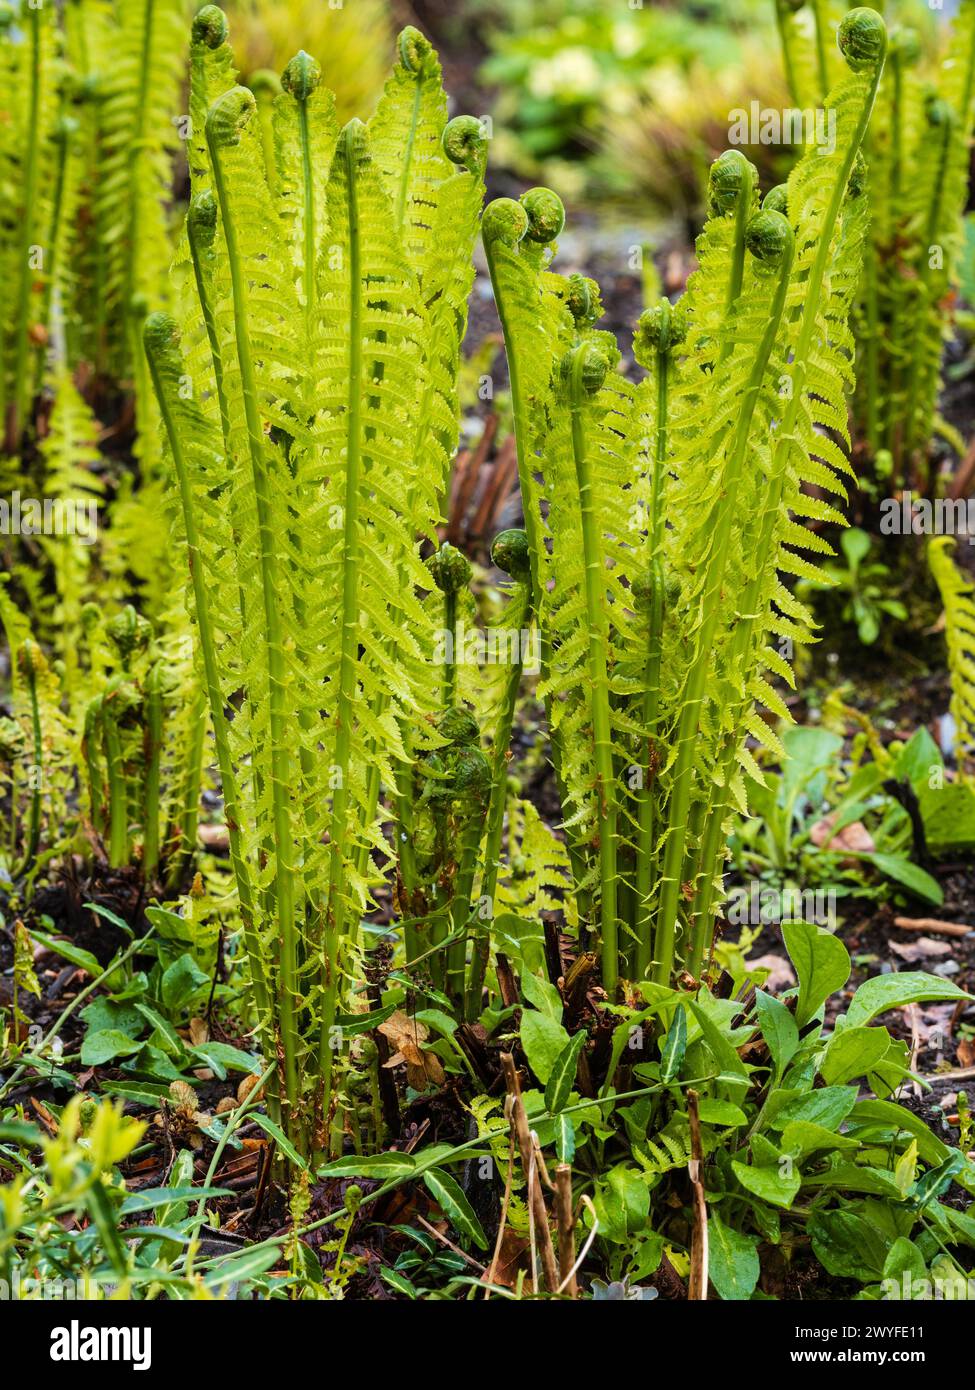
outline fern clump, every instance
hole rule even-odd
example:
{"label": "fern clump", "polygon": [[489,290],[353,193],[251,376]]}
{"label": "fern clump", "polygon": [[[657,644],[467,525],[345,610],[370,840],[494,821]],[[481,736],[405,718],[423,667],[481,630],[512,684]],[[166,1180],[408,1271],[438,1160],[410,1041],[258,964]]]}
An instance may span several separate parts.
{"label": "fern clump", "polygon": [[765,672],[791,679],[785,651],[812,638],[813,619],[786,587],[783,576],[818,572],[800,551],[829,548],[799,525],[801,518],[843,519],[823,495],[842,498],[851,469],[845,450],[824,435],[824,426],[848,446],[845,394],[852,384],[853,341],[848,321],[860,265],[866,218],[865,190],[855,170],[883,68],[886,35],[879,15],[858,9],[844,19],[838,40],[848,68],[827,102],[838,127],[835,149],[809,148],[771,208],[759,212],[755,170],[736,150],[719,157],[712,169],[708,221],[698,241],[699,266],[677,308],[664,301],[644,315],[633,349],[649,375],[635,388],[617,373],[616,341],[595,327],[590,294],[550,270],[560,219],[538,192],[489,206],[481,228],[505,335],[534,602],[541,636],[542,679],[580,909],[582,941],[599,939],[605,988],[613,995],[620,975],[669,983],[679,958],[695,973],[707,958],[727,817],[745,804],[744,774],[759,775],[745,738],[778,749],[778,740],[758,710],[787,715]]}
{"label": "fern clump", "polygon": [[[878,111],[864,146],[870,186],[870,227],[865,249],[862,285],[856,296],[854,323],[857,345],[857,385],[853,400],[855,435],[876,462],[874,483],[934,487],[929,467],[932,435],[939,432],[961,453],[965,448],[953,430],[937,415],[942,350],[953,323],[953,299],[960,267],[962,223],[968,194],[968,153],[975,117],[975,4],[962,0],[945,40],[933,37],[926,6],[901,6],[890,36],[889,54],[878,98]],[[796,105],[815,106],[826,94],[828,81],[812,59],[821,34],[822,6],[811,6],[815,22],[812,41],[804,38],[799,26],[802,8],[776,0],[787,72]],[[857,61],[869,61],[871,37],[868,27],[847,25],[848,49]]]}
{"label": "fern clump", "polygon": [[[168,438],[179,530],[190,553],[190,594],[232,835],[231,849],[262,1031],[282,1059],[280,1099],[290,1131],[305,1150],[328,1148],[340,1123],[338,1080],[349,1060],[338,1015],[356,968],[358,921],[370,902],[371,855],[390,855],[381,830],[380,789],[397,798],[411,848],[413,739],[432,751],[439,738],[416,714],[435,709],[426,672],[436,635],[434,610],[420,601],[437,583],[421,560],[420,543],[433,537],[457,434],[456,376],[471,279],[471,249],[483,194],[483,145],[468,124],[449,130],[438,62],[427,40],[410,29],[401,38],[399,60],[368,127],[355,118],[341,129],[317,64],[302,51],[287,65],[273,106],[273,154],[253,92],[233,84],[231,63],[201,69],[210,102],[187,227],[187,255],[175,264],[179,320],[155,313],[145,323],[146,350]],[[482,796],[481,753],[473,746],[443,774],[455,794]],[[178,388],[191,364],[195,390],[190,400]]]}

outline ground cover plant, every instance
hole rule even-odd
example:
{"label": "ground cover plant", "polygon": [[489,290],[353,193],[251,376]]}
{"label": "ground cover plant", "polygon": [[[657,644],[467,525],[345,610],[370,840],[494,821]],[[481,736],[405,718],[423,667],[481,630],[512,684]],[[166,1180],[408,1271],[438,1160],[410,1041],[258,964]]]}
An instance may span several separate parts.
{"label": "ground cover plant", "polygon": [[[450,107],[437,50],[417,25],[400,30],[375,108],[349,118],[320,59],[299,47],[276,75],[237,69],[232,10],[82,1],[4,13],[3,254],[15,292],[3,319],[5,562],[0,608],[7,660],[0,734],[3,1069],[0,1079],[0,1279],[75,1281],[96,1298],[789,1299],[812,1289],[869,1300],[968,1284],[975,1245],[973,1129],[963,1088],[923,1107],[922,1041],[963,1077],[975,1030],[970,963],[919,949],[883,971],[858,941],[873,913],[971,945],[955,860],[975,846],[973,589],[943,536],[927,555],[944,611],[936,656],[953,736],[937,743],[923,723],[894,738],[854,698],[804,682],[802,654],[820,635],[808,596],[843,581],[830,536],[845,533],[849,600],[861,625],[883,611],[846,510],[861,478],[847,416],[865,353],[863,287],[879,257],[876,112],[889,90],[889,34],[873,9],[844,10],[820,69],[832,138],[797,149],[786,181],[770,186],[738,147],[714,160],[687,288],[649,303],[624,334],[608,329],[598,282],[561,259],[573,214],[547,185],[491,198],[491,123]],[[444,540],[461,424],[468,320],[482,290],[496,311],[520,508],[484,555]],[[932,433],[936,370],[928,333],[924,373],[899,450],[918,459]],[[961,142],[951,157],[950,236],[961,219]]]}

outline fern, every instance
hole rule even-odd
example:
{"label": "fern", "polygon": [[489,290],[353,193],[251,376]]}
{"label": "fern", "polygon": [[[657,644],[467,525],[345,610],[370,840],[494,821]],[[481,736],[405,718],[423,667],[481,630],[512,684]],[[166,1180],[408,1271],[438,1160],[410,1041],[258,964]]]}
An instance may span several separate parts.
{"label": "fern", "polygon": [[[431,151],[445,141],[445,113],[436,60],[425,40],[408,33],[400,51],[425,55],[414,69],[401,62],[393,81],[422,87],[414,149],[398,136],[401,107],[391,99],[374,117],[381,153],[373,154],[371,131],[355,120],[337,133],[332,100],[307,54],[291,60],[275,105],[274,199],[269,192],[265,144],[254,95],[238,86],[218,94],[206,117],[207,159],[188,219],[186,249],[173,266],[184,340],[165,316],[150,319],[145,340],[166,426],[179,500],[178,525],[194,555],[192,601],[229,814],[236,826],[232,850],[253,973],[268,983],[260,1015],[282,1052],[281,1097],[289,1129],[307,1150],[329,1147],[336,1093],[334,1035],[361,914],[370,905],[368,855],[389,852],[381,829],[380,787],[407,794],[400,770],[409,764],[403,732],[431,702],[424,664],[433,648],[432,612],[417,596],[432,586],[417,539],[433,535],[457,429],[454,378],[465,323],[469,257],[481,195],[480,140],[461,140],[455,154],[474,162],[472,172]],[[199,574],[233,576],[227,593],[208,593]],[[196,399],[182,401],[178,382],[190,377]],[[444,235],[420,255],[424,229]],[[235,689],[244,697],[232,720],[225,714]]]}
{"label": "fern", "polygon": [[[46,333],[40,289],[54,250],[49,238],[55,151],[54,135],[59,115],[55,86],[57,33],[54,6],[25,6],[19,43],[6,38],[3,45],[4,85],[3,137],[0,143],[0,177],[4,193],[4,211],[0,229],[0,263],[10,294],[3,322],[0,395],[6,452],[14,453],[19,446],[39,382],[35,369],[36,349]],[[15,22],[9,9],[4,18],[7,29]]]}
{"label": "fern", "polygon": [[613,994],[620,972],[670,981],[679,939],[686,965],[699,969],[710,933],[711,888],[720,860],[727,806],[743,802],[740,767],[754,771],[745,736],[778,750],[778,742],[755,705],[786,713],[761,670],[789,671],[770,642],[809,640],[812,621],[779,575],[816,571],[795,549],[813,547],[793,517],[840,518],[836,508],[806,490],[810,482],[840,498],[851,465],[826,430],[848,443],[844,394],[852,382],[852,341],[847,324],[865,233],[864,181],[856,160],[874,102],[884,55],[884,26],[872,11],[853,11],[840,26],[840,43],[852,71],[828,100],[838,128],[835,151],[810,147],[792,175],[781,211],[756,211],[754,173],[739,154],[723,155],[712,171],[710,218],[698,245],[700,263],[678,312],[671,361],[669,306],[650,313],[637,346],[637,357],[656,374],[634,390],[614,374],[616,344],[594,329],[599,299],[583,281],[561,281],[547,270],[547,247],[561,219],[541,192],[491,205],[484,218],[485,245],[508,350],[521,479],[542,637],[543,675],[583,925],[600,937],[604,986]]}
{"label": "fern", "polygon": [[944,605],[945,629],[951,685],[951,713],[955,728],[955,739],[960,767],[970,758],[975,747],[975,586],[959,569],[951,557],[955,543],[952,537],[934,537],[927,546],[928,561]]}
{"label": "fern", "polygon": [[[859,383],[854,399],[855,436],[865,442],[872,458],[885,449],[893,458],[894,482],[928,486],[928,452],[937,421],[937,398],[943,343],[951,325],[952,293],[957,280],[962,222],[967,196],[969,144],[975,116],[975,4],[962,0],[945,45],[931,44],[927,7],[899,6],[897,27],[892,31],[889,58],[879,95],[880,112],[865,143],[871,183],[871,227],[866,249],[863,282],[855,307]],[[798,62],[809,68],[815,44],[803,40],[793,26],[783,31],[783,52],[787,72]]]}

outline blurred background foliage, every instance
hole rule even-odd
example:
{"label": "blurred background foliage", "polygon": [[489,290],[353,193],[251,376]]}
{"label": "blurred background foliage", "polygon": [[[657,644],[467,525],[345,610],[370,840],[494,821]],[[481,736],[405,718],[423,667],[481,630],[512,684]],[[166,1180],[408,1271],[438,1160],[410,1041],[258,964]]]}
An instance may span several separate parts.
{"label": "blurred background foliage", "polygon": [[327,67],[327,81],[335,93],[338,111],[343,120],[369,112],[387,74],[395,24],[388,0],[345,0],[339,5],[319,0],[224,0],[223,6],[230,20],[235,54],[245,80],[255,72],[268,69],[280,73],[295,52],[295,35],[300,35],[308,51]]}

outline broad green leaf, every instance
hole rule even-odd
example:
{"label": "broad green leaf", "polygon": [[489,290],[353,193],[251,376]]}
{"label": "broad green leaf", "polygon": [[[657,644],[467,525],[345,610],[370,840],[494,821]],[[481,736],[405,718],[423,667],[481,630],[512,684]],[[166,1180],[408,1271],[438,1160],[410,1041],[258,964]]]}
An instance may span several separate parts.
{"label": "broad green leaf", "polygon": [[685,1056],[687,1044],[687,1029],[686,1012],[682,1006],[677,1006],[671,1025],[660,1046],[661,1059],[660,1066],[660,1079],[663,1084],[669,1084],[678,1076]]}
{"label": "broad green leaf", "polygon": [[85,1203],[97,1227],[102,1249],[109,1259],[116,1274],[124,1279],[128,1270],[128,1261],[120,1237],[115,1210],[112,1202],[100,1177],[96,1177],[85,1194]]}
{"label": "broad green leaf", "polygon": [[0,1121],[0,1143],[6,1143],[26,1148],[40,1147],[43,1138],[42,1131],[35,1125],[25,1121],[12,1120],[8,1121]]}
{"label": "broad green leaf", "polygon": [[906,1272],[911,1280],[925,1278],[927,1271],[924,1258],[919,1248],[912,1240],[902,1236],[895,1240],[887,1254],[882,1273],[883,1280],[894,1280],[899,1284],[903,1283],[903,1277]]}
{"label": "broad green leaf", "polygon": [[761,1200],[780,1207],[789,1208],[799,1190],[801,1181],[797,1166],[791,1162],[755,1166],[732,1160],[732,1169],[743,1187]]}
{"label": "broad green leaf", "polygon": [[90,952],[58,938],[52,937],[31,926],[30,934],[32,939],[40,945],[82,969],[94,979],[103,975],[103,968],[95,956]]}
{"label": "broad green leaf", "polygon": [[233,1189],[188,1185],[177,1187],[166,1187],[147,1189],[126,1197],[120,1208],[120,1216],[127,1216],[166,1206],[186,1199],[197,1201],[203,1196],[210,1198],[229,1196],[233,1195]]}
{"label": "broad green leaf", "polygon": [[537,1011],[525,1009],[522,1014],[520,1037],[529,1065],[542,1086],[546,1086],[559,1057],[569,1042],[569,1034],[555,1018]]}
{"label": "broad green leaf", "polygon": [[949,980],[921,972],[898,972],[873,977],[861,984],[855,993],[846,1016],[849,1025],[865,1025],[878,1015],[890,1009],[902,1007],[913,1002],[957,1000],[968,996]]}
{"label": "broad green leaf", "polygon": [[182,1009],[194,995],[210,984],[209,976],[199,969],[189,953],[184,953],[166,969],[162,977],[161,988],[162,1001],[169,1011],[176,1012]]}
{"label": "broad green leaf", "polygon": [[799,1030],[794,1016],[784,1003],[760,990],[756,990],[755,1003],[761,1031],[772,1057],[777,1075],[781,1076],[799,1046]]}
{"label": "broad green leaf", "polygon": [[438,1168],[431,1168],[423,1173],[424,1183],[446,1217],[458,1232],[481,1249],[487,1249],[488,1242],[480,1223],[461,1187],[451,1175]]}
{"label": "broad green leaf", "polygon": [[420,1292],[412,1282],[401,1272],[385,1266],[379,1266],[379,1272],[380,1276],[386,1284],[397,1292],[401,1293],[414,1300],[420,1298]]}
{"label": "broad green leaf", "polygon": [[557,1057],[547,1080],[545,1090],[545,1105],[549,1115],[555,1115],[567,1105],[575,1080],[579,1053],[587,1040],[585,1030],[580,1030],[570,1040]]}
{"label": "broad green leaf", "polygon": [[938,882],[931,875],[904,856],[881,852],[869,853],[864,852],[854,856],[873,863],[882,874],[907,888],[918,897],[936,906],[941,906],[944,901],[944,894]]}
{"label": "broad green leaf", "polygon": [[184,1048],[182,1041],[171,1024],[156,1011],[141,1001],[136,1003],[135,1007],[158,1036],[149,1040],[157,1044],[172,1057],[178,1057],[183,1054]]}
{"label": "broad green leaf", "polygon": [[168,1098],[170,1093],[168,1086],[160,1084],[139,1084],[132,1082],[103,1082],[100,1088],[101,1092],[129,1101],[135,1104],[158,1109],[161,1101]]}
{"label": "broad green leaf", "polygon": [[213,1289],[222,1287],[229,1283],[243,1283],[272,1268],[279,1260],[281,1256],[280,1246],[272,1245],[268,1247],[246,1250],[221,1262],[206,1272],[204,1279],[207,1288]]}
{"label": "broad green leaf", "polygon": [[848,1163],[839,1163],[824,1172],[805,1175],[802,1180],[802,1188],[826,1189],[862,1193],[890,1198],[898,1202],[902,1198],[895,1175],[887,1170]]}
{"label": "broad green leaf", "polygon": [[228,1070],[259,1076],[264,1069],[260,1057],[229,1044],[216,1041],[208,1041],[187,1049],[193,1054],[207,1063],[220,1079],[224,1079]]}
{"label": "broad green leaf", "polygon": [[703,1123],[726,1126],[739,1127],[747,1123],[747,1117],[744,1111],[739,1107],[730,1102],[716,1099],[700,1099],[698,1106],[699,1119]]}
{"label": "broad green leaf", "polygon": [[791,1155],[798,1164],[811,1153],[822,1151],[845,1150],[856,1150],[861,1146],[858,1140],[834,1132],[822,1125],[804,1120],[796,1120],[786,1125],[781,1136],[781,1147],[783,1152]]}
{"label": "broad green leaf", "polygon": [[852,1086],[828,1086],[815,1089],[808,1094],[798,1097],[776,1111],[769,1123],[772,1128],[781,1130],[794,1121],[804,1121],[820,1125],[830,1130],[836,1130],[854,1107],[857,1097],[857,1088]]}
{"label": "broad green leaf", "polygon": [[760,1263],[757,1251],[758,1238],[738,1232],[724,1223],[716,1212],[710,1211],[708,1220],[709,1272],[710,1281],[723,1301],[742,1301],[749,1300],[756,1286],[760,1271]]}
{"label": "broad green leaf", "polygon": [[94,999],[81,1010],[80,1015],[90,1033],[115,1028],[135,1038],[140,1036],[145,1030],[144,1016],[140,1011],[139,1004],[121,1003],[107,996],[100,996]]}
{"label": "broad green leaf", "polygon": [[807,922],[795,922],[782,926],[783,938],[799,980],[799,992],[796,1021],[800,1028],[816,1015],[827,999],[844,985],[849,978],[851,966],[849,954],[843,942],[827,931]]}
{"label": "broad green leaf", "polygon": [[548,981],[525,971],[521,978],[521,991],[525,999],[545,1016],[558,1022],[562,1019],[563,1007],[562,1000],[557,988]]}
{"label": "broad green leaf", "polygon": [[347,1037],[355,1036],[370,1031],[389,1018],[402,1005],[402,995],[398,993],[394,1001],[367,1013],[357,1014],[340,1012],[336,1014],[336,1025],[341,1028],[343,1035]]}
{"label": "broad green leaf", "polygon": [[576,1149],[576,1140],[575,1129],[571,1116],[561,1114],[556,1117],[555,1124],[555,1146],[558,1159],[563,1163],[571,1163],[574,1157]]}
{"label": "broad green leaf", "polygon": [[650,1193],[645,1181],[635,1170],[623,1162],[614,1168],[596,1186],[594,1202],[601,1235],[617,1244],[628,1244],[634,1235],[645,1228],[649,1212]]}
{"label": "broad green leaf", "polygon": [[884,1100],[868,1099],[857,1103],[850,1113],[849,1118],[853,1132],[864,1131],[865,1135],[884,1143],[889,1135],[910,1136],[918,1142],[918,1151],[925,1163],[937,1165],[944,1162],[953,1151],[935,1135],[922,1118],[896,1103]]}
{"label": "broad green leaf", "polygon": [[336,1177],[365,1177],[383,1180],[405,1176],[413,1172],[417,1165],[415,1159],[407,1154],[391,1152],[365,1156],[356,1156],[352,1155],[338,1159],[324,1165],[318,1169],[318,1175],[323,1178]]}
{"label": "broad green leaf", "polygon": [[714,1056],[725,1079],[723,1083],[736,1099],[740,1099],[746,1092],[750,1083],[748,1071],[731,1042],[726,1038],[719,1028],[697,1002],[691,1001],[690,1007],[700,1027],[706,1044]]}
{"label": "broad green leaf", "polygon": [[877,1028],[852,1026],[844,1028],[833,1033],[827,1045],[819,1070],[827,1085],[842,1084],[867,1074],[885,1056],[890,1044],[890,1036],[885,1028]]}
{"label": "broad green leaf", "polygon": [[308,1164],[296,1150],[279,1126],[267,1116],[262,1113],[251,1111],[248,1118],[252,1120],[272,1138],[274,1139],[280,1152],[293,1164],[303,1170],[307,1170]]}
{"label": "broad green leaf", "polygon": [[820,1210],[811,1212],[807,1227],[815,1255],[827,1273],[839,1278],[851,1278],[868,1284],[881,1277],[892,1240],[878,1227],[852,1212],[841,1210]]}
{"label": "broad green leaf", "polygon": [[141,1051],[142,1044],[134,1040],[120,1030],[114,1029],[106,1029],[86,1036],[81,1046],[81,1061],[86,1066],[95,1066],[102,1065],[119,1056],[130,1056]]}

